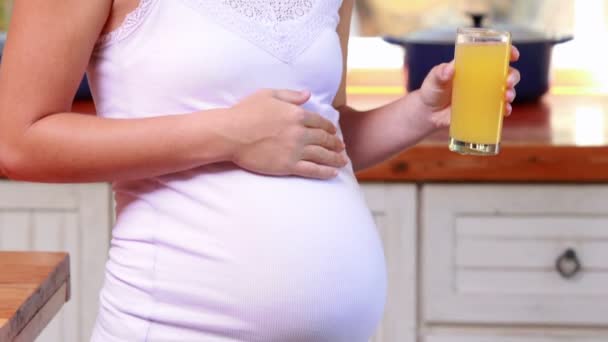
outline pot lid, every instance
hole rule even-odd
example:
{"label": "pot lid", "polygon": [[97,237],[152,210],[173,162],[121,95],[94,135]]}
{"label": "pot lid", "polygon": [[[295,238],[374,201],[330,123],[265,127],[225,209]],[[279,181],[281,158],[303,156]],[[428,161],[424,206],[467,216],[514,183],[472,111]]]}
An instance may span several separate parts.
{"label": "pot lid", "polygon": [[[440,27],[416,31],[403,37],[405,42],[412,43],[446,44],[454,44],[457,34],[458,27],[454,26],[443,26],[445,27]],[[511,33],[513,43],[515,44],[519,43],[544,42],[557,40],[557,37],[527,28],[513,25],[504,24],[502,25],[495,25],[490,28],[502,31],[507,31]]]}

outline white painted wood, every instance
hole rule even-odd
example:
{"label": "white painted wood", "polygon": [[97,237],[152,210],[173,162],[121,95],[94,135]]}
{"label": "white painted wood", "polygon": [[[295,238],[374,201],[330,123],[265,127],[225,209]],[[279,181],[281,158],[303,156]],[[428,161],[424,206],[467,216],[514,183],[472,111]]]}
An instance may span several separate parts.
{"label": "white painted wood", "polygon": [[591,342],[608,341],[608,329],[599,327],[574,327],[568,326],[558,327],[530,326],[512,326],[452,325],[448,326],[434,325],[423,328],[420,337],[420,342]]}
{"label": "white painted wood", "polygon": [[32,234],[33,250],[40,251],[56,251],[63,250],[64,228],[65,217],[73,213],[69,211],[56,211],[34,210],[31,214],[32,227],[33,229]]}
{"label": "white painted wood", "polygon": [[108,254],[111,231],[110,219],[112,210],[110,206],[111,200],[111,192],[107,184],[90,184],[78,186],[79,216],[79,226],[88,228],[81,232],[81,239],[80,250],[82,251],[80,263],[80,274],[82,286],[81,290],[82,308],[81,312],[82,318],[82,336],[89,338],[94,326],[98,307],[98,296],[104,281],[104,272]]}
{"label": "white painted wood", "polygon": [[[608,206],[608,186],[475,185],[429,185],[422,188],[422,236],[423,242],[422,261],[423,317],[427,323],[505,324],[580,325],[608,325],[608,263]],[[568,247],[575,247],[585,269],[575,278],[567,281],[553,272],[555,259]]]}
{"label": "white painted wood", "polygon": [[519,216],[512,214],[505,216],[476,214],[470,217],[466,216],[460,216],[456,218],[458,236],[477,237],[498,237],[506,239],[524,239],[537,238],[545,240],[551,239],[560,241],[567,238],[581,239],[608,240],[608,211],[599,216],[589,214],[583,215],[552,214],[548,216],[537,216],[530,214]]}
{"label": "white painted wood", "polygon": [[417,237],[416,230],[417,207],[416,203],[417,190],[415,185],[394,185],[364,184],[363,190],[369,207],[373,214],[383,242],[388,274],[388,290],[385,316],[376,334],[373,338],[372,342],[415,342],[417,331],[416,297]]}
{"label": "white painted wood", "polygon": [[475,334],[435,334],[426,336],[423,341],[426,342],[604,342],[608,341],[608,333],[604,336],[590,336],[567,334],[560,334],[549,331],[547,331],[542,334],[532,335],[524,335],[505,332],[499,334],[500,336],[495,333]]}
{"label": "white painted wood", "polygon": [[57,339],[51,340],[48,338],[40,338],[40,336],[44,334],[44,329],[49,328],[49,324],[52,324],[52,321],[56,315],[61,309],[68,291],[68,285],[64,283],[51,297],[20,332],[13,340],[12,342],[30,342],[34,340],[62,341]]}
{"label": "white painted wood", "polygon": [[[75,209],[79,207],[79,199],[77,195],[79,187],[68,185],[64,186],[52,184],[43,184],[16,182],[0,180],[0,206],[3,210],[14,209],[19,209],[44,208],[50,210],[55,209],[62,210]],[[49,196],[49,194],[56,193],[59,186],[61,189],[60,196]]]}
{"label": "white painted wood", "polygon": [[[48,211],[42,210],[38,211],[34,210],[31,215],[32,217],[32,234],[33,250],[40,251],[59,251],[63,250],[64,228],[65,216],[71,214],[71,212],[53,211]],[[65,317],[62,310],[49,323],[41,333],[38,339],[40,341],[65,341],[63,328]],[[76,316],[76,320],[71,323],[73,324],[78,321]],[[76,286],[79,284],[71,284]]]}
{"label": "white painted wood", "polygon": [[[391,332],[392,327],[390,322],[394,320],[394,317],[399,315],[398,310],[400,308],[389,308],[391,300],[387,298],[387,302],[383,319],[375,334],[369,342],[377,342],[390,341],[389,337],[392,333],[396,334],[400,332]],[[388,227],[388,221],[386,216],[386,212],[379,212],[377,211],[373,214],[376,225],[381,233]],[[387,266],[387,273],[389,273],[387,282],[387,292],[391,293],[386,296],[392,298],[400,295],[395,293],[396,291],[393,285],[396,282],[395,275],[390,273]],[[388,253],[385,246],[384,254],[388,256]]]}
{"label": "white painted wood", "polygon": [[103,280],[103,275],[109,244],[111,212],[110,207],[110,190],[107,184],[59,185],[36,184],[0,181],[0,247],[4,250],[25,250],[68,251],[70,255],[71,279],[71,300],[63,308],[57,317],[50,323],[37,340],[43,342],[65,342],[88,341],[98,309],[98,296]]}
{"label": "white painted wood", "polygon": [[525,271],[496,269],[492,270],[478,269],[457,269],[455,277],[455,291],[462,295],[504,295],[539,296],[543,297],[556,296],[567,298],[574,296],[608,296],[608,272],[586,272],[567,281],[554,271]]}
{"label": "white painted wood", "polygon": [[30,239],[31,235],[31,221],[30,223],[31,216],[29,211],[0,211],[0,248],[3,250],[26,250],[31,247],[31,243]]}
{"label": "white painted wood", "polygon": [[473,238],[457,236],[455,251],[455,268],[503,268],[532,271],[555,271],[555,261],[569,248],[573,249],[584,267],[583,272],[590,271],[601,271],[608,272],[608,241],[569,238],[561,240],[513,240],[499,237],[495,239]]}
{"label": "white painted wood", "polygon": [[34,211],[32,215],[33,227],[33,249],[41,251],[68,251],[70,254],[71,288],[71,300],[65,304],[59,314],[55,318],[45,329],[39,337],[39,341],[51,341],[74,342],[80,341],[81,327],[75,323],[80,321],[78,306],[80,303],[80,290],[82,286],[82,280],[80,277],[80,255],[78,246],[80,238],[80,231],[77,224],[78,220],[78,216],[76,212],[67,211],[63,213],[56,211]]}
{"label": "white painted wood", "polygon": [[86,335],[82,325],[72,326],[70,322],[78,321],[78,316],[83,310],[82,289],[83,275],[82,271],[86,275],[86,271],[81,268],[82,262],[81,243],[80,245],[81,231],[78,224],[78,215],[69,215],[65,217],[64,228],[64,232],[65,238],[63,242],[63,249],[69,253],[70,257],[71,293],[71,300],[64,305],[62,314],[64,315],[63,324],[64,334],[64,342],[77,342],[81,341],[81,337]]}

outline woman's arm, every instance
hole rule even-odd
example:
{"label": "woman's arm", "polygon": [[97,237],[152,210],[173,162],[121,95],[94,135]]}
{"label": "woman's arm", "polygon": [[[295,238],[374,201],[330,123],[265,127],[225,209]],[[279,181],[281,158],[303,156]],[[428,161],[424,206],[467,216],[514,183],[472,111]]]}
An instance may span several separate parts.
{"label": "woman's arm", "polygon": [[[356,171],[372,166],[415,144],[437,129],[449,125],[452,81],[454,70],[453,63],[438,65],[430,72],[421,89],[413,92],[387,105],[364,112],[356,111],[346,105],[346,88],[344,79],[335,100],[334,105],[341,113],[340,123],[349,155]],[[344,60],[344,78],[346,77],[349,32],[354,0],[345,0],[340,13],[341,19],[338,30],[342,44]],[[506,100],[511,103],[515,97],[514,87],[519,80],[519,74],[516,70],[512,69],[507,83]],[[512,59],[516,60],[519,56],[518,51],[513,48]],[[510,114],[511,108],[507,103],[507,113]]]}
{"label": "woman's arm", "polygon": [[[226,157],[226,147],[203,148],[206,144],[213,143],[212,130],[205,127],[213,127],[195,116],[175,116],[138,120],[111,120],[69,112],[72,104],[72,100],[85,69],[96,41],[108,17],[112,0],[66,0],[57,2],[42,0],[15,1],[8,39],[0,70],[0,158],[5,173],[10,177],[23,180],[69,182],[119,179],[166,173],[195,166],[199,162],[218,160]],[[191,139],[198,134],[202,139]]]}
{"label": "woman's arm", "polygon": [[111,11],[112,0],[65,0],[61,1],[35,0],[20,0],[15,2],[8,39],[0,70],[0,165],[4,173],[12,179],[45,182],[89,182],[140,178],[175,172],[218,161],[233,161],[241,166],[261,173],[277,175],[295,174],[306,177],[330,178],[344,162],[337,152],[342,150],[341,142],[334,136],[335,128],[327,121],[300,108],[308,100],[309,94],[286,91],[260,91],[233,108],[188,114],[142,119],[113,120],[70,112],[72,100],[98,37]]}
{"label": "woman's arm", "polygon": [[364,112],[356,111],[346,105],[346,84],[348,49],[348,44],[350,33],[350,26],[354,4],[354,0],[344,0],[340,13],[340,22],[338,28],[343,54],[343,78],[334,105],[341,113],[340,123],[349,155],[355,170],[360,170],[377,164],[404,149],[415,144],[437,128],[426,118],[430,114],[428,109],[423,104],[418,94],[413,93],[385,106]]}
{"label": "woman's arm", "polygon": [[348,152],[354,167],[355,171],[361,170],[378,164],[405,149],[412,146],[437,129],[437,126],[426,118],[432,113],[423,104],[418,93],[414,92],[391,103],[368,111],[361,112],[344,105],[339,107],[341,115],[340,122]]}

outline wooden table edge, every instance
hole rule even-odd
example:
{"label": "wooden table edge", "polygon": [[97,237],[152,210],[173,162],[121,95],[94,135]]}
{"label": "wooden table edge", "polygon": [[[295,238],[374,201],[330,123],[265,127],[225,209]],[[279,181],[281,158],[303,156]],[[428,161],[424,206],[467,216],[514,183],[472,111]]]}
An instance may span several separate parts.
{"label": "wooden table edge", "polygon": [[51,321],[60,310],[69,296],[69,281],[65,281],[61,286],[35,314],[20,332],[14,337],[13,342],[30,342],[34,340]]}
{"label": "wooden table edge", "polygon": [[[57,298],[62,296],[58,311],[64,303],[70,299],[70,271],[69,254],[61,252],[45,253],[41,252],[41,254],[55,254],[64,256],[53,270],[47,277],[27,299],[14,315],[0,325],[0,341],[13,341],[35,319],[39,312],[45,308],[45,315],[50,309],[46,308],[51,299],[57,301]],[[38,333],[50,322],[51,316]],[[38,310],[31,310],[30,307],[38,307]],[[23,252],[23,254],[31,254],[37,252]],[[42,291],[43,287],[47,290]]]}

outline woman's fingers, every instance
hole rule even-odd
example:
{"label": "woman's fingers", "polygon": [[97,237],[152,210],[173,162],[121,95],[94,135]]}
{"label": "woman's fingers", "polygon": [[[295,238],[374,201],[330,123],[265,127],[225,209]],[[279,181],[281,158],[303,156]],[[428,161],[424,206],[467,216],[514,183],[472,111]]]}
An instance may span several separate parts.
{"label": "woman's fingers", "polygon": [[510,116],[512,112],[512,105],[510,103],[506,103],[505,106],[505,116]]}
{"label": "woman's fingers", "polygon": [[440,75],[439,77],[441,81],[445,83],[450,81],[453,79],[455,71],[455,62],[452,60],[451,62],[446,64],[442,64],[442,68],[440,70]]}
{"label": "woman's fingers", "polygon": [[[510,66],[509,73],[507,80],[507,89],[505,93],[505,98],[506,102],[505,107],[505,116],[511,115],[512,111],[512,103],[516,97],[516,93],[515,86],[520,82],[521,78],[520,72],[516,69]],[[512,53],[512,60],[517,60],[519,57],[519,51],[513,46]]]}
{"label": "woman's fingers", "polygon": [[506,92],[505,96],[505,100],[509,103],[511,103],[515,100],[516,96],[516,90],[514,89],[508,89]]}
{"label": "woman's fingers", "polygon": [[431,72],[431,76],[430,81],[437,87],[441,87],[444,85],[449,83],[452,79],[454,75],[455,68],[454,61],[449,62],[451,63],[443,63],[435,66]]}
{"label": "woman's fingers", "polygon": [[305,142],[304,140],[305,145],[317,145],[329,150],[336,152],[341,152],[345,149],[345,145],[342,141],[338,136],[334,134],[330,134],[325,131],[321,129],[309,129],[306,133]]}
{"label": "woman's fingers", "polygon": [[337,169],[332,167],[320,165],[310,161],[300,160],[296,164],[292,173],[293,175],[302,177],[306,178],[325,179],[330,179],[336,177],[338,173]]}
{"label": "woman's fingers", "polygon": [[520,81],[521,80],[521,76],[520,71],[512,67],[510,67],[509,72],[509,74],[507,78],[507,86],[508,88],[512,88],[516,86]]}
{"label": "woman's fingers", "polygon": [[303,111],[302,119],[301,123],[305,126],[309,128],[316,128],[321,129],[332,134],[337,134],[337,128],[332,122],[318,114],[310,112]]}
{"label": "woman's fingers", "polygon": [[336,168],[341,168],[347,165],[348,161],[344,154],[331,151],[320,146],[310,145],[311,146],[306,146],[302,152],[301,160],[309,161],[321,165],[328,166]]}
{"label": "woman's fingers", "polygon": [[520,56],[520,53],[517,47],[512,45],[511,48],[511,53],[510,58],[511,62],[515,62],[519,60]]}
{"label": "woman's fingers", "polygon": [[423,93],[429,94],[438,92],[442,93],[450,87],[454,74],[454,63],[453,61],[449,63],[444,63],[437,65],[430,71],[425,79],[421,88]]}
{"label": "woman's fingers", "polygon": [[512,105],[511,103],[515,100],[516,96],[516,90],[513,88],[511,88],[506,91],[505,96],[505,102],[506,100],[505,107],[505,116],[507,116],[511,115],[512,111]]}
{"label": "woman's fingers", "polygon": [[[520,82],[521,78],[520,71],[512,67],[509,67],[509,74],[507,78],[507,89],[505,93],[505,98],[506,102],[505,107],[505,116],[509,116],[512,112],[512,107],[511,103],[516,99],[516,93],[515,86]],[[511,58],[513,62],[519,59],[519,52],[516,47],[512,46],[512,53]]]}
{"label": "woman's fingers", "polygon": [[307,91],[297,91],[284,89],[270,90],[269,88],[268,92],[275,98],[281,101],[293,104],[299,106],[307,102],[311,98],[311,93]]}

